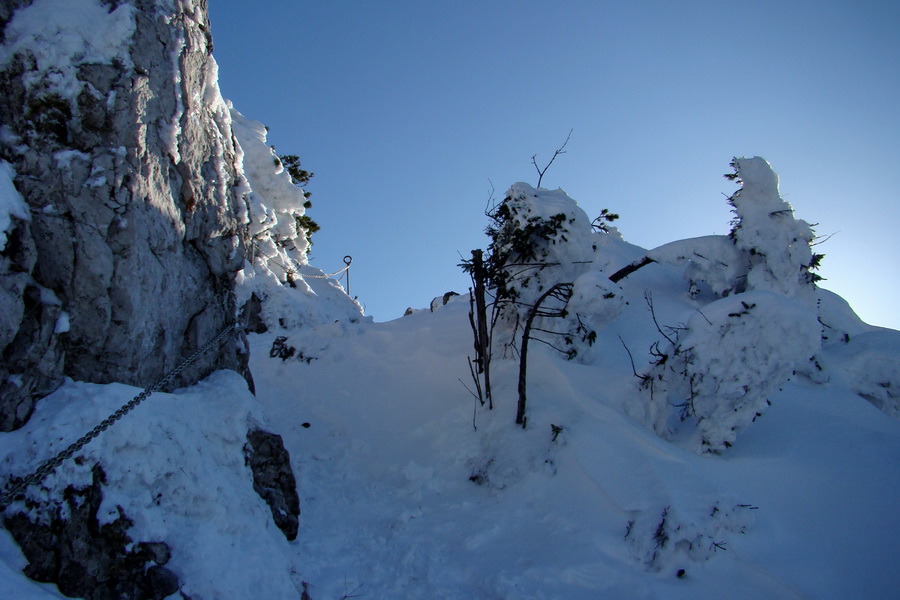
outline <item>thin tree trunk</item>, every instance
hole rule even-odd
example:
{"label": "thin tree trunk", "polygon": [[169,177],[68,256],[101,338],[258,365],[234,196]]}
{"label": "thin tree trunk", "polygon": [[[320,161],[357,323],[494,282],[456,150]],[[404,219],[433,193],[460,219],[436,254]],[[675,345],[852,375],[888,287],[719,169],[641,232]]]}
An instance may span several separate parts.
{"label": "thin tree trunk", "polygon": [[520,350],[520,364],[518,382],[518,401],[516,419],[516,424],[521,425],[524,429],[526,425],[525,413],[526,407],[527,358],[528,350],[528,344],[533,322],[543,302],[556,291],[572,284],[561,283],[553,286],[542,295],[530,309],[525,321]]}
{"label": "thin tree trunk", "polygon": [[482,250],[472,250],[473,264],[473,272],[475,303],[477,322],[477,334],[482,371],[484,376],[484,389],[485,397],[488,403],[489,409],[493,409],[490,374],[491,352],[491,340],[487,323],[485,295],[485,276]]}

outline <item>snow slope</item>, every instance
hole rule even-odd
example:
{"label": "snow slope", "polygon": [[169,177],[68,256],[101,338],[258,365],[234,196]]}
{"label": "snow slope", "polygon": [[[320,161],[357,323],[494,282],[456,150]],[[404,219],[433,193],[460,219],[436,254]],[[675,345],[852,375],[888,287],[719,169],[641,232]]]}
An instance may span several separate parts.
{"label": "snow slope", "polygon": [[[474,412],[473,398],[461,386],[468,376],[463,358],[470,346],[465,302],[455,302],[434,313],[423,312],[389,323],[347,328],[328,326],[303,352],[312,362],[268,358],[271,335],[256,336],[252,351],[262,407],[281,427],[297,464],[304,510],[296,552],[297,567],[316,598],[338,598],[352,592],[375,598],[809,598],[891,598],[900,584],[894,565],[900,521],[894,508],[900,489],[900,424],[840,384],[791,383],[773,397],[773,406],[725,456],[701,456],[663,440],[621,412],[621,397],[635,392],[622,368],[628,359],[615,334],[640,338],[643,307],[635,306],[601,342],[610,355],[606,367],[587,367],[539,353],[531,364],[529,430],[515,428],[515,368],[506,361],[496,373],[496,410]],[[666,509],[668,543],[658,549],[656,535]],[[553,442],[550,424],[564,428]],[[482,474],[481,486],[469,479]]]}

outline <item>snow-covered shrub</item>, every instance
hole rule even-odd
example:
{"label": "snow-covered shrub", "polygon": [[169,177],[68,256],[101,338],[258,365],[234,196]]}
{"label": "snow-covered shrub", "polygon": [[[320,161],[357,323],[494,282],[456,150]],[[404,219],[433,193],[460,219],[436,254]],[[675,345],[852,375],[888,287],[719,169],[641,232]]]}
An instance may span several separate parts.
{"label": "snow-covered shrub", "polygon": [[598,249],[621,241],[618,231],[608,224],[619,217],[605,210],[592,224],[581,208],[562,190],[536,189],[525,183],[516,183],[508,190],[502,203],[487,212],[492,221],[486,232],[491,239],[486,260],[481,250],[472,251],[473,259],[460,265],[473,277],[470,317],[476,355],[470,366],[480,400],[486,398],[489,406],[493,408],[490,378],[490,364],[494,346],[502,344],[504,356],[515,355],[519,358],[517,423],[525,427],[527,422],[525,415],[529,340],[540,341],[572,360],[595,344],[598,329],[617,316],[626,303],[622,289],[600,271],[606,263],[597,260]]}
{"label": "snow-covered shrub", "polygon": [[712,501],[702,510],[691,510],[691,506],[664,506],[657,512],[649,511],[639,511],[626,523],[625,538],[633,557],[651,571],[658,572],[685,566],[685,559],[695,562],[701,562],[709,559],[717,552],[727,550],[727,540],[736,533],[744,533],[752,523],[751,506],[720,501]]}
{"label": "snow-covered shrub", "polygon": [[734,174],[727,177],[741,182],[743,186],[728,199],[736,214],[729,236],[707,236],[671,242],[648,252],[649,260],[683,266],[694,297],[703,283],[720,299],[700,308],[685,327],[672,333],[664,350],[658,343],[653,349],[654,365],[642,382],[651,394],[643,416],[661,433],[684,429],[673,422],[673,412],[683,421],[696,422],[695,442],[698,450],[717,451],[733,444],[737,432],[762,414],[769,396],[797,370],[811,371],[816,363],[809,362],[820,347],[821,329],[816,313],[816,276],[810,272],[821,258],[810,250],[815,235],[807,222],[793,218],[792,207],[779,196],[778,178],[764,158],[734,158]]}
{"label": "snow-covered shrub", "polygon": [[571,282],[586,269],[582,266],[593,259],[590,221],[577,204],[562,191],[537,190],[525,183],[516,183],[509,189],[504,200],[491,215],[493,222],[487,232],[492,239],[488,250],[492,264],[493,284],[499,296],[513,301],[511,307],[514,313],[517,305],[531,306],[545,290],[560,282]]}
{"label": "snow-covered shrub", "polygon": [[[815,312],[796,300],[774,292],[754,291],[720,299],[698,310],[683,329],[675,332],[669,347],[663,350],[657,345],[655,350],[656,362],[643,381],[650,394],[646,415],[660,434],[690,437],[697,451],[719,451],[733,444],[738,432],[760,416],[768,404],[768,397],[785,383],[797,369],[806,364],[819,348],[820,328]],[[689,424],[696,425],[693,433]]]}
{"label": "snow-covered shrub", "polygon": [[592,344],[596,335],[594,328],[617,316],[624,304],[623,291],[598,270],[595,261],[599,238],[618,234],[612,227],[595,232],[587,215],[563,190],[536,189],[525,183],[517,183],[510,188],[503,201],[490,215],[493,222],[486,230],[491,240],[488,250],[488,286],[494,294],[499,310],[501,331],[495,334],[494,339],[514,340],[517,331],[540,298],[557,284],[568,284],[554,304],[538,315],[537,329],[555,332],[562,344],[553,344],[570,358],[574,358],[582,347]]}

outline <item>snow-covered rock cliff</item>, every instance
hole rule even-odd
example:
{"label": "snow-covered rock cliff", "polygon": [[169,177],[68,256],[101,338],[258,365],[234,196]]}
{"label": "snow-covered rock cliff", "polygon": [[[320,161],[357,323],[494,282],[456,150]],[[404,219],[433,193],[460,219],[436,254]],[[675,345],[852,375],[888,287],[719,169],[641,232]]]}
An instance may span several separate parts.
{"label": "snow-covered rock cliff", "polygon": [[[205,0],[21,0],[0,4],[0,433],[0,481],[1,541],[21,545],[24,572],[35,580],[54,583],[66,595],[95,599],[190,597],[285,597],[299,585],[272,560],[297,533],[300,504],[289,454],[255,407],[245,327],[252,319],[255,330],[362,320],[362,310],[337,283],[307,262],[304,197],[266,141],[263,125],[245,118],[221,97]],[[174,370],[161,391],[181,390],[166,413],[142,406],[142,418],[130,417],[74,453],[39,480],[17,489],[23,477],[66,448],[133,397]],[[246,563],[245,546],[261,553],[255,579],[228,580],[211,553],[230,563]],[[193,520],[215,519],[219,533],[190,535]],[[213,403],[192,402],[189,391],[214,388]],[[166,395],[159,394],[154,403],[166,405]]]}
{"label": "snow-covered rock cliff", "polygon": [[[0,366],[0,431],[19,427],[28,419],[36,399],[58,387],[64,375],[83,381],[150,384],[223,329],[236,312],[233,278],[244,259],[233,187],[237,182],[236,151],[229,110],[220,96],[205,3],[168,0],[136,0],[132,3],[91,0],[34,0],[6,16],[0,53],[0,157],[10,164],[16,188],[30,209],[25,218],[12,214],[2,255],[0,348],[5,354]],[[219,349],[199,359],[197,367],[177,380],[175,386],[192,383],[217,368],[232,368],[250,377],[243,343],[234,336]]]}

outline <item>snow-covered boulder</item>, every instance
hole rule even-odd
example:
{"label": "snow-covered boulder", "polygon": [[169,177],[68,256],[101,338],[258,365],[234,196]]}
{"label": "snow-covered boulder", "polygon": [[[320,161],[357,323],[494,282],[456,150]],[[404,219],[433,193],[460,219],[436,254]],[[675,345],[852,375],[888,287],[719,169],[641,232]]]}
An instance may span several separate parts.
{"label": "snow-covered boulder", "polygon": [[[283,484],[294,476],[278,437],[259,431],[267,427],[255,399],[240,376],[231,371],[218,371],[194,386],[170,394],[158,393],[59,467],[39,485],[32,486],[5,512],[5,527],[21,545],[26,559],[25,573],[40,580],[57,583],[61,592],[74,596],[99,599],[140,598],[191,598],[195,600],[298,597],[299,582],[293,582],[289,560],[288,531],[280,530],[272,514],[280,508],[296,519],[298,508]],[[68,381],[39,404],[32,419],[19,430],[4,434],[0,455],[0,478],[20,475],[57,452],[141,391],[122,384],[101,385]]]}

